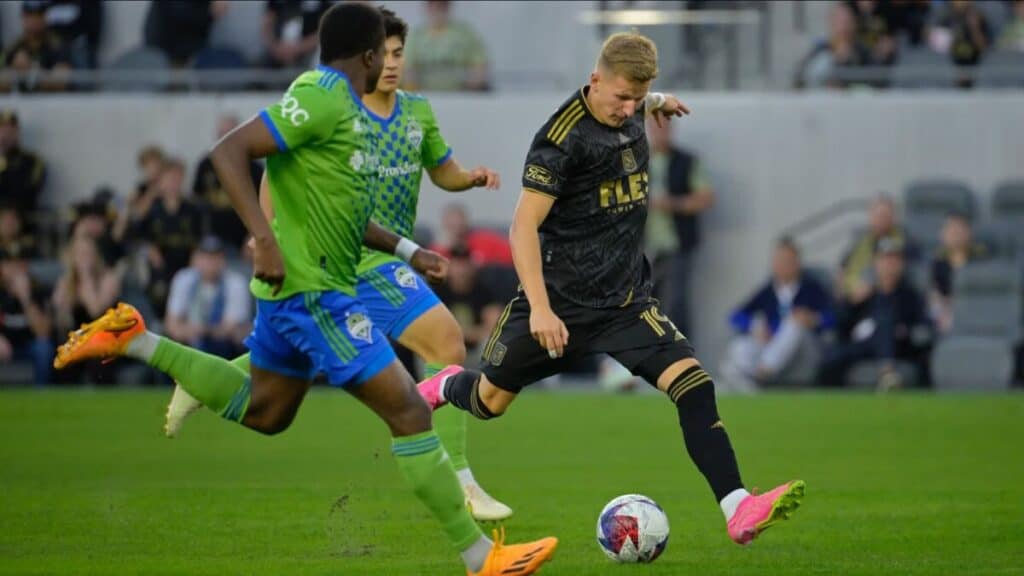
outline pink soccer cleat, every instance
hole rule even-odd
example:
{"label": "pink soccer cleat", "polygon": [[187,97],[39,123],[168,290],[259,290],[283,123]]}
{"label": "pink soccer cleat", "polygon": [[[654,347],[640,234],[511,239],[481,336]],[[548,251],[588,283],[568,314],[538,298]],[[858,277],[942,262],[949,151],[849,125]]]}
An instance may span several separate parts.
{"label": "pink soccer cleat", "polygon": [[447,378],[463,371],[463,367],[456,365],[450,365],[439,372],[432,377],[425,380],[417,385],[419,392],[432,410],[436,410],[448,403],[441,394],[441,385]]}
{"label": "pink soccer cleat", "polygon": [[734,515],[727,525],[729,536],[738,544],[745,545],[752,541],[763,531],[778,522],[789,518],[800,505],[805,491],[805,483],[801,480],[795,480],[782,485],[767,493],[758,495],[751,494],[741,501]]}

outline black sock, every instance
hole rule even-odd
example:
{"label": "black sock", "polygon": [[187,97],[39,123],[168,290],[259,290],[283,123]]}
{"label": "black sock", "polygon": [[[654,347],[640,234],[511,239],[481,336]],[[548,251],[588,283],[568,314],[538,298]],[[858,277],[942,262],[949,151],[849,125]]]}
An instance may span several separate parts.
{"label": "black sock", "polygon": [[713,383],[709,375],[699,366],[694,366],[681,373],[668,388],[667,393],[676,405],[680,424],[688,453],[713,490],[716,500],[720,502],[729,493],[743,487],[734,452],[717,410]]}
{"label": "black sock", "polygon": [[480,420],[487,420],[496,417],[479,397],[479,384],[482,374],[473,370],[464,370],[448,378],[444,389],[445,399],[454,406],[471,414]]}

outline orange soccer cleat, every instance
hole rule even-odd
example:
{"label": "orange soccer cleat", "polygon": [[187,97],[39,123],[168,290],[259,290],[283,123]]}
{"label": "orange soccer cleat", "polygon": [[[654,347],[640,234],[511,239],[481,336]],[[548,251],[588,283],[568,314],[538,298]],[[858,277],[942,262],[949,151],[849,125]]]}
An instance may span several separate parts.
{"label": "orange soccer cleat", "polygon": [[79,329],[69,333],[67,342],[59,347],[53,365],[57,369],[62,369],[67,366],[90,359],[99,359],[107,361],[124,355],[129,342],[147,330],[142,316],[133,306],[119,302],[116,307],[110,309],[93,322],[82,325]]}
{"label": "orange soccer cleat", "polygon": [[521,576],[535,573],[553,554],[558,544],[557,538],[549,537],[537,541],[514,545],[504,545],[504,528],[493,530],[494,544],[481,570],[475,574],[467,570],[468,576]]}

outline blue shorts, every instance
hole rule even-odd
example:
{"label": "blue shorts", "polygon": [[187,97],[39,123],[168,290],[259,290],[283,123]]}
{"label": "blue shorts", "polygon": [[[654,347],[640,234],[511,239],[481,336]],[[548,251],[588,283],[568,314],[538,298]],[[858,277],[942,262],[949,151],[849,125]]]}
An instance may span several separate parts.
{"label": "blue shorts", "polygon": [[374,325],[365,307],[355,298],[337,291],[301,293],[280,301],[257,300],[257,312],[252,333],[245,339],[245,345],[251,350],[251,365],[280,374],[309,380],[319,373],[324,373],[332,386],[358,385],[377,375],[393,362],[396,357],[386,338]]}
{"label": "blue shorts", "polygon": [[425,281],[406,264],[398,262],[390,262],[377,267],[360,275],[357,290],[358,300],[365,305],[374,323],[388,336],[395,340],[418,318],[441,302]]}

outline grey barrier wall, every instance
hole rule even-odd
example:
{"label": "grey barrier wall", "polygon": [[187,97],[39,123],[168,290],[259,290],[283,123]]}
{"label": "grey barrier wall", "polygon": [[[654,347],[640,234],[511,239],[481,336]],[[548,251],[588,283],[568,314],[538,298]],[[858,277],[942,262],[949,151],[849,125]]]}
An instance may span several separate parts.
{"label": "grey barrier wall", "polygon": [[[694,114],[675,125],[674,138],[703,157],[719,201],[703,219],[703,245],[697,261],[693,291],[695,316],[694,341],[712,369],[728,333],[725,318],[731,306],[764,278],[771,241],[781,230],[842,199],[870,197],[884,191],[898,196],[909,180],[943,177],[962,179],[978,193],[982,216],[987,213],[987,199],[995,183],[1008,178],[1024,178],[1024,98],[1019,93],[964,93],[782,95],[753,93],[684,95]],[[100,94],[85,96],[7,97],[0,99],[0,107],[13,107],[20,112],[26,146],[42,152],[51,165],[46,197],[51,206],[89,195],[99,184],[111,184],[124,195],[135,185],[135,152],[145,144],[158,143],[195,166],[196,160],[212,143],[216,117],[226,112],[250,116],[280,96],[276,94],[254,94],[165,96]],[[442,206],[455,200],[466,203],[475,221],[507,225],[515,205],[523,159],[534,132],[569,94],[542,93],[526,95],[448,95],[431,98],[443,131],[463,165],[487,164],[502,173],[502,190],[447,195],[426,184],[419,205],[421,222],[436,227]],[[808,261],[825,264],[835,262],[852,228],[863,221],[854,214],[802,238]]]}

